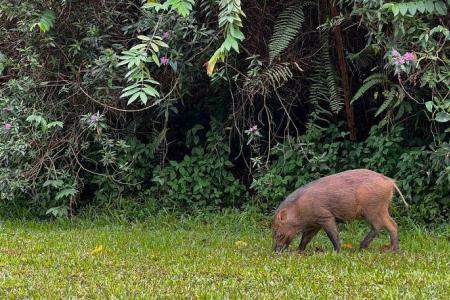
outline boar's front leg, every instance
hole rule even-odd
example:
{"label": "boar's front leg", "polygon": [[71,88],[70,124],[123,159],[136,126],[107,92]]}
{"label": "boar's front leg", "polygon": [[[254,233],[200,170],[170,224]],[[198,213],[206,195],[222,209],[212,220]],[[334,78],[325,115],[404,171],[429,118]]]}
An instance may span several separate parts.
{"label": "boar's front leg", "polygon": [[339,233],[336,221],[334,218],[328,218],[322,225],[322,227],[331,241],[333,245],[336,252],[340,252],[341,248],[339,236]]}
{"label": "boar's front leg", "polygon": [[302,234],[301,241],[299,245],[298,251],[300,252],[304,252],[304,249],[305,251],[307,245],[315,235],[316,235],[320,228],[310,228],[312,229],[305,230]]}

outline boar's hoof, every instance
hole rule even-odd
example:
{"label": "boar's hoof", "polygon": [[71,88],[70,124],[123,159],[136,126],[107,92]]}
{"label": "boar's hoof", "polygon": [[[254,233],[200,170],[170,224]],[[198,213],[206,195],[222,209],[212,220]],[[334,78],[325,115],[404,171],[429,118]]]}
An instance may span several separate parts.
{"label": "boar's hoof", "polygon": [[386,244],[382,246],[382,251],[385,252],[397,252],[399,250],[398,247],[399,246],[395,246],[390,244]]}

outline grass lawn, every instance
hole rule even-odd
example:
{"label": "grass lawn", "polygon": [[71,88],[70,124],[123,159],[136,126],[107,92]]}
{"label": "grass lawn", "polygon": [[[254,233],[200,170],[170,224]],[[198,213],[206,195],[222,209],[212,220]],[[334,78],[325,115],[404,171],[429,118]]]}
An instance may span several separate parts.
{"label": "grass lawn", "polygon": [[381,249],[388,241],[387,233],[379,236],[367,251],[360,252],[356,249],[360,239],[367,233],[368,228],[359,224],[349,224],[341,227],[341,235],[344,246],[342,254],[331,253],[331,244],[323,233],[317,236],[309,246],[306,255],[295,254],[296,241],[288,253],[277,255],[271,251],[270,231],[267,227],[267,220],[251,214],[245,213],[182,219],[171,216],[158,217],[139,224],[130,224],[80,220],[76,221],[34,222],[4,221],[0,228],[0,299],[21,298],[84,298],[89,299],[122,298],[204,298],[230,298],[351,299],[450,299],[450,226],[434,231],[400,227],[400,253],[383,253]]}

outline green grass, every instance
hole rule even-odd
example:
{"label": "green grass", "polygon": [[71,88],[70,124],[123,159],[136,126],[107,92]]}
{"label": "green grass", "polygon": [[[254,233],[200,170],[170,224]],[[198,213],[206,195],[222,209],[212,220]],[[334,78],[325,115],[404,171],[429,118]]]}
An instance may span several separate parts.
{"label": "green grass", "polygon": [[[159,217],[140,224],[116,224],[98,221],[32,222],[7,221],[2,224],[0,230],[0,298],[86,298],[90,299],[121,298],[240,298],[341,299],[450,299],[450,257],[449,226],[433,231],[416,228],[400,228],[400,241],[401,251],[397,253],[382,253],[381,248],[388,240],[386,233],[376,239],[368,251],[358,252],[356,246],[367,231],[366,227],[352,223],[341,228],[342,243],[353,244],[355,249],[350,249],[349,245],[339,254],[331,253],[331,245],[323,233],[318,235],[309,246],[306,255],[296,255],[294,244],[288,253],[277,255],[271,251],[270,231],[267,227],[267,220],[251,214],[228,214],[187,219],[171,217]],[[103,251],[92,251],[99,246],[103,246]]]}

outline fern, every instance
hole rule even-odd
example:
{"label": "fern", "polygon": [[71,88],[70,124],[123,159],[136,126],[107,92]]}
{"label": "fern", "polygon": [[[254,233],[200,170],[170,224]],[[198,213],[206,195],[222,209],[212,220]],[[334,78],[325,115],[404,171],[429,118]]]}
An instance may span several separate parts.
{"label": "fern", "polygon": [[378,109],[375,114],[375,118],[376,117],[380,114],[390,106],[393,100],[395,95],[395,91],[393,90],[391,90],[387,93],[386,98],[386,99]]}
{"label": "fern", "polygon": [[324,64],[324,69],[326,76],[326,82],[328,87],[329,93],[329,103],[330,109],[334,114],[338,114],[342,108],[344,103],[342,95],[342,91],[340,87],[337,83],[335,71],[333,65],[331,64],[331,60],[328,49],[327,49],[325,54],[327,59],[325,66]]}
{"label": "fern", "polygon": [[266,95],[272,91],[277,89],[283,85],[293,77],[293,74],[289,63],[283,63],[273,64],[265,68],[262,67],[262,62],[256,59],[254,59],[250,65],[247,74],[243,87],[248,94],[255,95],[255,94]]}
{"label": "fern", "polygon": [[318,54],[313,65],[313,71],[311,76],[312,82],[310,89],[309,102],[313,107],[310,118],[310,124],[320,120],[328,122],[327,119],[334,114],[338,114],[341,110],[343,106],[342,90],[338,84],[337,77],[331,59],[329,49],[328,36],[324,35],[322,39],[322,46],[321,50]]}
{"label": "fern", "polygon": [[269,68],[263,71],[261,75],[263,82],[269,82],[272,87],[277,88],[281,86],[286,82],[293,77],[293,75],[291,69],[289,68],[289,64],[285,63],[279,63],[281,64],[277,64],[273,65]]}
{"label": "fern", "polygon": [[380,73],[376,73],[371,75],[365,79],[363,84],[358,90],[353,97],[351,101],[351,103],[355,102],[356,101],[370,89],[375,86],[379,84],[383,84],[386,82],[387,78],[385,74]]}
{"label": "fern", "polygon": [[37,26],[38,26],[41,32],[47,32],[53,27],[55,19],[55,14],[54,12],[50,10],[46,10],[41,14],[39,15],[39,19],[34,23],[31,26],[30,30],[32,30]]}
{"label": "fern", "polygon": [[300,30],[305,19],[302,5],[295,5],[287,8],[281,13],[277,19],[276,23],[274,27],[274,31],[269,43],[269,59],[270,63],[285,50],[289,45],[295,38]]}

